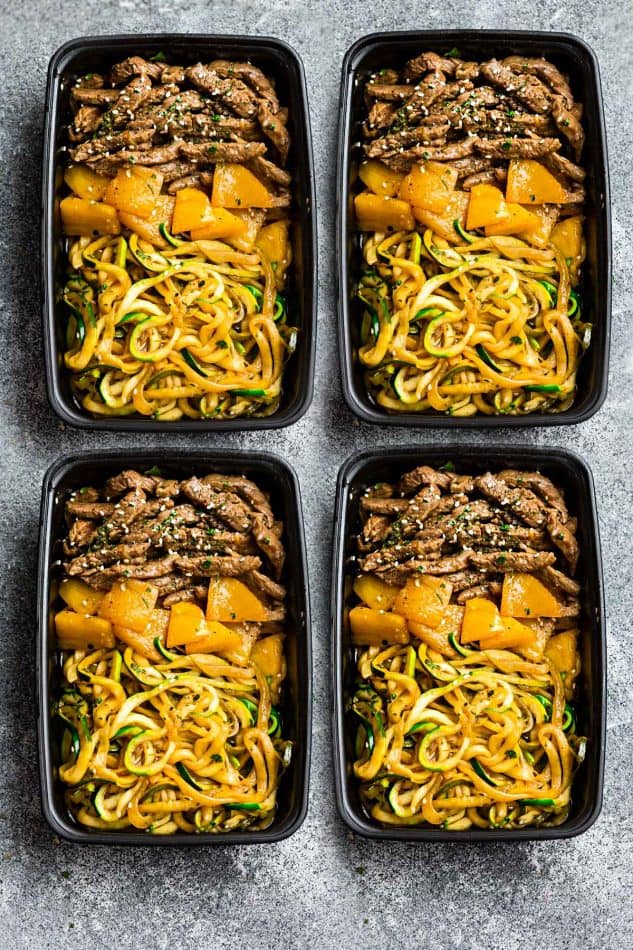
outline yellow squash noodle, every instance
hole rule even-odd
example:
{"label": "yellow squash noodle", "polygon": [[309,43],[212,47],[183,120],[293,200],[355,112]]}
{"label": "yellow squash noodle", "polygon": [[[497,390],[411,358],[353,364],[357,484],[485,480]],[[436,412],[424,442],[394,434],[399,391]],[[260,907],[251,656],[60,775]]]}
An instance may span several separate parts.
{"label": "yellow squash noodle", "polygon": [[371,817],[387,825],[431,825],[455,831],[477,828],[556,826],[568,816],[573,770],[584,754],[584,740],[575,736],[575,718],[571,706],[565,704],[563,681],[548,661],[532,662],[506,650],[470,650],[460,646],[460,655],[450,662],[423,643],[417,650],[412,646],[369,647],[358,658],[359,680],[350,706],[357,722],[354,773],[361,783],[361,797]]}
{"label": "yellow squash noodle", "polygon": [[591,326],[580,322],[579,298],[571,286],[569,265],[555,248],[539,249],[515,237],[477,237],[454,246],[427,230],[422,237],[416,232],[377,233],[363,236],[364,273],[357,292],[362,308],[361,344],[358,353],[369,389],[378,404],[392,411],[435,411],[457,416],[559,412],[569,407],[574,398],[579,358],[589,341]]}
{"label": "yellow squash noodle", "polygon": [[274,272],[257,249],[246,253],[214,240],[190,242],[172,240],[177,244],[162,251],[133,234],[128,241],[121,237],[78,238],[71,246],[69,256],[73,270],[64,288],[64,299],[70,311],[64,364],[72,371],[72,388],[82,407],[95,414],[114,416],[136,414],[166,421],[188,418],[267,416],[279,407],[284,367],[296,344],[296,330],[287,325],[285,299],[276,293]]}
{"label": "yellow squash noodle", "polygon": [[68,655],[64,665],[65,687],[55,709],[63,730],[59,775],[66,788],[67,806],[83,826],[104,830],[131,828],[157,835],[182,831],[215,833],[248,828],[266,828],[274,819],[279,778],[290,757],[291,743],[281,740],[279,713],[272,707],[267,681],[254,666],[237,666],[210,654],[175,655],[151,666],[129,648],[124,651],[102,649],[88,654],[78,651]]}

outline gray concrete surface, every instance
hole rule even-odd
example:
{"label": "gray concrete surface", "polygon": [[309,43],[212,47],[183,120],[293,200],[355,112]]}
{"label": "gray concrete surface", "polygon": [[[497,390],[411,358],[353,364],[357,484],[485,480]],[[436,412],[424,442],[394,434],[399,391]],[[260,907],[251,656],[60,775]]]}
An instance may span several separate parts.
{"label": "gray concrete surface", "polygon": [[[0,350],[3,579],[0,635],[0,948],[167,948],[171,950],[247,948],[499,948],[539,947],[625,950],[633,945],[631,763],[633,756],[631,489],[631,394],[633,383],[630,106],[633,95],[633,11],[629,0],[601,4],[590,0],[509,0],[501,9],[490,1],[414,4],[402,0],[263,0],[222,3],[193,0],[0,1],[0,249]],[[609,400],[588,424],[571,428],[497,433],[500,441],[564,445],[577,450],[592,464],[598,487],[609,617],[609,723],[604,812],[591,832],[566,842],[479,846],[376,844],[351,836],[338,818],[334,804],[331,762],[328,601],[332,510],[336,470],[351,450],[366,446],[449,440],[447,431],[414,435],[359,425],[341,404],[336,353],[333,236],[334,150],[340,64],[345,49],[365,31],[413,28],[484,27],[571,29],[595,47],[602,64],[612,174],[614,241],[614,329]],[[310,93],[318,184],[320,255],[319,343],[315,401],[306,418],[293,428],[268,435],[201,437],[98,435],[65,429],[49,409],[44,392],[40,329],[38,236],[40,155],[45,72],[49,56],[60,43],[79,34],[162,30],[274,34],[291,42],[304,57]],[[309,817],[299,833],[277,846],[156,851],[73,847],[56,840],[40,816],[33,703],[33,652],[36,547],[41,476],[60,452],[81,447],[150,445],[265,446],[294,461],[303,483],[314,612],[314,744]],[[466,443],[491,437],[471,432],[458,437]]]}

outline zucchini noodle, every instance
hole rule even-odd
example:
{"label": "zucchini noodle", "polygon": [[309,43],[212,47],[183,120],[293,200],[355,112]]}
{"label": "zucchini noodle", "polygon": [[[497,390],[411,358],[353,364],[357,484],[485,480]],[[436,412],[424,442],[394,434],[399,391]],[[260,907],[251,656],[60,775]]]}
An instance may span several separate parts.
{"label": "zucchini noodle", "polygon": [[473,237],[453,246],[428,229],[422,237],[416,232],[363,234],[364,273],[356,293],[363,306],[358,356],[370,391],[378,404],[395,412],[433,410],[456,416],[561,412],[570,406],[574,398],[579,359],[590,340],[591,326],[581,322],[579,299],[572,286],[568,263],[553,246],[541,250],[515,237]]}
{"label": "zucchini noodle", "polygon": [[296,330],[287,325],[285,299],[276,292],[274,272],[258,249],[244,254],[217,240],[181,241],[171,238],[174,245],[163,251],[132,234],[128,243],[123,237],[80,238],[72,243],[69,255],[72,272],[64,288],[64,299],[70,311],[66,341],[65,365],[72,371],[72,390],[83,408],[98,415],[116,416],[134,414],[170,421],[184,418],[268,416],[279,406],[284,365],[296,346]]}
{"label": "zucchini noodle", "polygon": [[505,650],[471,650],[459,645],[459,656],[450,662],[422,642],[417,651],[411,646],[370,647],[360,654],[357,667],[360,678],[350,706],[357,720],[354,773],[361,780],[361,797],[372,818],[391,825],[432,825],[456,831],[472,828],[513,828],[560,825],[568,814],[573,771],[584,756],[585,740],[576,736],[573,708],[566,703],[562,677],[549,661],[531,662]]}
{"label": "zucchini noodle", "polygon": [[265,829],[274,819],[279,776],[290,759],[291,743],[282,741],[279,713],[272,705],[267,680],[252,666],[235,666],[213,655],[195,654],[184,656],[164,652],[165,660],[148,667],[146,659],[129,648],[122,653],[117,650],[75,651],[64,659],[65,687],[54,710],[63,728],[59,776],[66,787],[66,802],[80,824],[105,831],[131,827],[157,835],[184,831],[216,833],[249,828]]}

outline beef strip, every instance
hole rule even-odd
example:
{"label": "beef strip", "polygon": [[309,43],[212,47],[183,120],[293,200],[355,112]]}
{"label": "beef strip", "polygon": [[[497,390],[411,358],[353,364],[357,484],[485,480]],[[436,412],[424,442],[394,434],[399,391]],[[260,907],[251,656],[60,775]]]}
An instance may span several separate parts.
{"label": "beef strip", "polygon": [[368,158],[381,158],[384,153],[390,153],[395,150],[408,149],[417,145],[431,144],[435,146],[446,144],[446,137],[449,127],[449,122],[445,121],[407,129],[403,129],[378,138],[373,141],[367,150]]}
{"label": "beef strip", "polygon": [[170,65],[166,64],[162,66],[161,77],[161,82],[165,84],[182,85],[186,82],[186,75],[184,67],[176,65]]}
{"label": "beef strip", "polygon": [[128,490],[137,488],[149,494],[153,494],[155,485],[155,479],[149,476],[143,475],[133,470],[126,470],[121,473],[107,480],[104,487],[104,496],[109,500],[116,498],[123,494]]}
{"label": "beef strip", "polygon": [[508,67],[493,59],[480,67],[480,73],[491,83],[516,97],[533,112],[547,114],[551,109],[551,96],[546,86],[535,76],[528,74],[518,74]]}
{"label": "beef strip", "polygon": [[547,516],[547,529],[550,537],[555,546],[560,550],[567,560],[572,574],[575,572],[579,555],[579,547],[577,539],[566,524],[562,520],[558,512],[551,510]]}
{"label": "beef strip", "polygon": [[118,561],[122,563],[129,563],[133,560],[141,557],[146,553],[150,546],[149,542],[139,542],[132,544],[119,544],[109,548],[102,548],[79,556],[63,566],[69,576],[80,575],[104,565],[111,564]]}
{"label": "beef strip", "polygon": [[526,486],[542,498],[547,505],[558,511],[560,518],[565,523],[568,518],[568,512],[563,495],[548,477],[539,472],[521,471],[510,469],[500,471],[498,477],[513,487],[518,488]]}
{"label": "beef strip", "polygon": [[197,585],[166,595],[162,601],[162,607],[166,610],[176,603],[183,602],[193,602],[203,606],[206,602],[207,596],[207,588],[203,585]]}
{"label": "beef strip", "polygon": [[547,586],[556,588],[565,594],[576,596],[580,593],[581,588],[579,583],[562,572],[551,566],[547,566],[536,573],[537,575]]}
{"label": "beef strip", "polygon": [[456,71],[458,61],[454,59],[441,56],[433,52],[425,52],[420,55],[412,59],[407,62],[403,71],[404,78],[410,81],[416,81],[427,72],[440,71],[449,76],[453,76]]}
{"label": "beef strip", "polygon": [[398,489],[401,494],[408,494],[418,490],[422,485],[433,485],[442,490],[448,489],[451,483],[451,474],[439,471],[427,465],[422,465],[403,475],[398,484]]}
{"label": "beef strip", "polygon": [[484,572],[490,571],[495,573],[518,572],[532,573],[544,567],[555,563],[556,557],[552,552],[511,552],[504,551],[490,553],[468,552],[468,562],[473,566]]}
{"label": "beef strip", "polygon": [[480,64],[473,61],[461,61],[457,63],[454,76],[458,80],[468,80],[472,82],[479,78],[480,68]]}
{"label": "beef strip", "polygon": [[367,137],[371,137],[382,129],[386,129],[391,125],[395,118],[397,110],[391,103],[379,100],[373,103],[369,111],[367,121],[364,128],[365,133]]}
{"label": "beef strip", "polygon": [[71,97],[74,102],[84,105],[93,106],[98,106],[109,105],[118,101],[121,92],[118,89],[104,88],[78,87],[76,86],[72,88]]}
{"label": "beef strip", "polygon": [[559,153],[554,152],[545,157],[544,162],[549,168],[557,174],[565,176],[575,182],[582,183],[586,177],[586,173],[584,169]]}
{"label": "beef strip", "polygon": [[567,79],[563,75],[554,65],[545,59],[516,56],[510,56],[503,59],[503,65],[510,67],[516,73],[530,73],[539,77],[555,93],[562,97],[565,104],[569,109],[573,104],[573,95]]}
{"label": "beef strip", "polygon": [[532,527],[540,528],[545,525],[546,521],[542,503],[534,493],[527,488],[513,489],[502,479],[487,472],[475,480],[476,486],[484,495],[497,503],[504,511],[508,511],[517,516],[523,522]]}
{"label": "beef strip", "polygon": [[100,124],[102,115],[101,111],[98,107],[86,105],[87,106],[81,106],[75,114],[69,132],[69,137],[71,142],[79,142],[92,135],[98,128]]}
{"label": "beef strip", "polygon": [[370,515],[364,525],[362,530],[361,537],[370,550],[374,544],[382,542],[386,537],[389,531],[391,522],[388,517],[377,515]]}
{"label": "beef strip", "polygon": [[258,594],[263,594],[273,600],[283,602],[286,596],[286,588],[272,579],[267,575],[258,570],[254,570],[245,574],[243,579],[254,592]]}
{"label": "beef strip", "polygon": [[272,112],[276,113],[279,109],[279,103],[275,89],[272,83],[259,68],[248,62],[237,62],[222,60],[215,60],[209,64],[209,69],[213,70],[224,79],[230,79],[236,77],[246,83],[264,100],[268,102]]}
{"label": "beef strip", "polygon": [[556,151],[562,147],[559,138],[545,137],[537,137],[528,139],[503,137],[487,138],[477,137],[467,141],[472,142],[474,150],[493,159],[537,159]]}
{"label": "beef strip", "polygon": [[274,527],[264,513],[254,511],[251,518],[251,530],[254,538],[261,551],[267,556],[276,579],[280,577],[283,567],[285,555],[284,548]]}
{"label": "beef strip", "polygon": [[152,580],[160,578],[171,570],[176,560],[175,556],[169,556],[161,559],[145,561],[139,564],[114,564],[102,570],[96,570],[94,574],[84,575],[83,579],[91,586],[101,589],[108,589],[115,583],[123,579],[135,579]]}
{"label": "beef strip", "polygon": [[500,597],[502,590],[502,583],[495,580],[491,580],[487,583],[479,584],[464,589],[457,594],[455,598],[457,604],[464,604],[469,600],[476,597],[490,598],[493,597]]}
{"label": "beef strip", "polygon": [[146,75],[152,80],[161,80],[165,82],[163,65],[156,62],[150,62],[139,56],[132,56],[116,64],[112,69],[110,74],[110,78],[113,85],[119,85],[131,79],[132,77]]}
{"label": "beef strip", "polygon": [[152,129],[140,129],[138,130],[128,130],[95,138],[83,143],[74,149],[70,149],[70,154],[74,162],[80,163],[92,160],[107,153],[108,158],[110,154],[122,149],[131,147],[139,150],[149,149],[153,134]]}
{"label": "beef strip", "polygon": [[469,556],[467,552],[448,556],[440,559],[428,560],[415,559],[402,564],[392,565],[374,572],[387,583],[401,586],[411,574],[423,574],[442,575],[451,574],[465,568],[469,562]]}
{"label": "beef strip", "polygon": [[396,499],[388,498],[371,498],[364,497],[361,501],[361,510],[379,515],[391,515],[403,512],[408,508],[409,504],[408,500],[400,498]]}
{"label": "beef strip", "polygon": [[94,521],[110,516],[114,510],[114,504],[105,502],[95,501],[78,501],[71,497],[66,506],[66,514],[72,517]]}
{"label": "beef strip", "polygon": [[258,96],[252,89],[240,80],[235,78],[223,79],[218,72],[209,66],[200,63],[186,69],[186,77],[195,87],[215,100],[219,100],[228,108],[237,115],[243,118],[254,118],[257,114]]}
{"label": "beef strip", "polygon": [[235,530],[243,532],[250,530],[251,520],[249,510],[238,496],[230,492],[219,491],[213,486],[194,476],[194,477],[182,483],[181,488],[182,494],[197,506],[215,514],[221,520]]}
{"label": "beef strip", "polygon": [[179,144],[179,151],[182,156],[194,162],[206,165],[216,164],[220,162],[243,163],[264,154],[266,150],[265,144],[258,142],[216,142],[193,143],[183,142]]}
{"label": "beef strip", "polygon": [[507,171],[505,168],[495,167],[470,175],[462,181],[461,186],[462,190],[468,191],[478,184],[491,184],[499,186],[504,184],[507,178]]}
{"label": "beef strip", "polygon": [[434,147],[421,145],[412,147],[401,152],[394,150],[383,153],[381,160],[395,171],[401,171],[408,172],[413,164],[422,160],[426,161],[449,162],[470,155],[474,150],[476,145],[480,140],[475,137],[464,139],[459,142],[448,143],[443,146]]}
{"label": "beef strip", "polygon": [[405,543],[397,543],[392,546],[380,548],[359,561],[359,566],[363,572],[370,573],[409,559],[422,557],[431,558],[438,555],[443,545],[443,536],[435,539],[420,540],[416,539]]}
{"label": "beef strip", "polygon": [[95,525],[93,521],[77,518],[70,527],[68,535],[68,548],[71,550],[75,548],[82,548],[88,546],[95,537]]}
{"label": "beef strip", "polygon": [[225,556],[211,554],[206,556],[175,557],[175,566],[177,570],[190,576],[203,577],[239,577],[247,573],[258,569],[262,563],[260,557],[233,554]]}
{"label": "beef strip", "polygon": [[584,132],[581,123],[574,114],[566,105],[562,96],[554,96],[552,100],[552,115],[557,127],[561,133],[569,142],[574,152],[577,161],[584,145]]}
{"label": "beef strip", "polygon": [[246,163],[247,167],[251,169],[255,174],[266,182],[266,180],[275,185],[286,187],[290,185],[292,179],[289,173],[268,159],[261,156],[257,156]]}

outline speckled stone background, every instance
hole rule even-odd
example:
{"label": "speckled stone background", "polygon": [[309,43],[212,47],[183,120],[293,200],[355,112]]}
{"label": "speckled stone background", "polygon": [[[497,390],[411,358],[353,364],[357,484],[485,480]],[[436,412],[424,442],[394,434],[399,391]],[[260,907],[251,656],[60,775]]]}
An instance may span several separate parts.
{"label": "speckled stone background", "polygon": [[[414,4],[400,0],[273,0],[217,2],[194,0],[0,0],[0,377],[1,395],[2,577],[0,637],[0,949],[95,948],[214,948],[460,948],[509,949],[530,947],[626,950],[633,945],[632,870],[632,665],[631,392],[633,387],[631,194],[632,190],[633,9],[629,0],[519,0]],[[566,842],[483,845],[406,845],[372,843],[350,835],[335,812],[331,761],[328,600],[333,497],[337,468],[352,450],[366,446],[449,440],[447,431],[413,435],[360,425],[341,404],[336,348],[333,234],[335,144],[340,67],[345,49],[364,32],[420,27],[541,28],[576,32],[592,44],[600,57],[609,137],[614,225],[614,328],[609,399],[603,409],[584,426],[496,433],[499,441],[564,445],[579,451],[591,464],[597,481],[609,615],[609,721],[604,811],[586,835]],[[40,339],[39,256],[41,130],[47,61],[58,45],[75,35],[120,31],[247,32],[281,36],[297,48],[305,61],[310,99],[318,188],[320,263],[319,335],[315,401],[306,417],[294,427],[277,433],[196,437],[99,435],[70,430],[59,423],[45,400]],[[36,756],[33,674],[35,580],[40,484],[45,469],[61,452],[84,447],[142,445],[266,446],[295,463],[302,481],[309,552],[314,624],[314,743],[309,818],[295,836],[275,846],[174,850],[79,848],[57,841],[41,817]],[[472,431],[455,437],[466,443],[493,437]]]}

